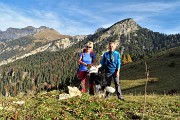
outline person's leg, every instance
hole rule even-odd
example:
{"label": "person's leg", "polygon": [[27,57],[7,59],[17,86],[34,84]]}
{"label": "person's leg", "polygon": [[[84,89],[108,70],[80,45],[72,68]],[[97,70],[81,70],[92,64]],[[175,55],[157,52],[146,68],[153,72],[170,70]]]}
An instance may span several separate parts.
{"label": "person's leg", "polygon": [[84,92],[82,93],[86,92],[86,75],[85,71],[79,71],[79,77],[81,81],[81,92]]}
{"label": "person's leg", "polygon": [[[106,73],[105,76],[106,82],[106,86],[111,86],[112,75],[108,73]],[[106,91],[105,99],[106,98],[110,97],[109,96],[109,92]]]}
{"label": "person's leg", "polygon": [[85,87],[86,93],[87,91],[89,88],[88,89],[89,85],[89,77],[91,76],[89,76],[87,71],[86,70],[84,74],[85,76]]}
{"label": "person's leg", "polygon": [[117,75],[114,73],[113,76],[115,87],[117,95],[119,99],[123,99],[123,98],[120,86],[119,80],[119,76],[115,76]]}

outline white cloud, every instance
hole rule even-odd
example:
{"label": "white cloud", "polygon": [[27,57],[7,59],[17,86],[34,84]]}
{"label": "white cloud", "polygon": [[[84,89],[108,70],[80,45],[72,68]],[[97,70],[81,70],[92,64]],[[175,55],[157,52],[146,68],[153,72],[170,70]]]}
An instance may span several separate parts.
{"label": "white cloud", "polygon": [[65,12],[72,17],[73,17],[80,20],[82,22],[91,23],[102,22],[104,20],[104,16],[103,18],[100,12],[99,14],[100,11],[97,11],[99,12],[93,10],[89,8],[89,9],[85,7],[82,7],[77,5],[71,4],[68,6],[66,4],[64,5],[63,3],[63,8],[62,8],[62,4],[59,5],[59,6],[61,9],[65,9]]}
{"label": "white cloud", "polygon": [[89,11],[85,9],[81,10],[83,9],[76,9],[76,11],[74,12],[76,12],[84,16],[85,16],[87,22],[88,19],[90,21],[101,22],[105,19],[103,18],[99,15],[98,15],[91,11]]}
{"label": "white cloud", "polygon": [[[31,9],[28,11],[26,11],[22,12],[22,10],[15,8],[13,8],[2,3],[0,3],[0,15],[1,13],[0,22],[4,24],[0,24],[0,30],[4,31],[8,28],[10,27],[17,28],[22,28],[28,26],[40,27],[41,26],[47,26],[53,28],[62,34],[76,35],[77,34],[89,34],[93,32],[93,31],[90,27],[85,24],[84,24],[83,25],[81,20],[77,21],[73,20],[74,19],[67,18],[62,15],[58,15],[57,13],[51,11],[39,10],[35,9]],[[73,9],[75,13],[78,13],[85,16],[84,22],[90,17],[94,19],[100,19],[100,18],[93,16],[90,12],[86,11],[83,11],[83,12],[77,9]]]}
{"label": "white cloud", "polygon": [[[106,5],[106,9],[104,9],[104,11],[105,13],[114,14],[114,16],[117,16],[119,14],[122,16],[120,17],[124,19],[127,18],[132,18],[141,26],[157,32],[165,33],[167,34],[180,33],[180,24],[177,22],[172,22],[174,21],[173,18],[177,21],[180,19],[178,16],[178,13],[180,13],[180,1],[175,2],[169,1],[171,2],[163,2],[165,3],[158,2],[154,2],[136,3],[132,3],[116,4],[112,4]],[[108,22],[107,25],[109,24]],[[172,27],[175,26],[177,27]]]}
{"label": "white cloud", "polygon": [[154,2],[150,3],[142,3],[133,5],[133,4],[125,6],[124,8],[123,6],[121,10],[127,11],[140,12],[157,12],[165,10],[168,10],[173,8],[178,5],[174,4],[162,3],[157,3]]}
{"label": "white cloud", "polygon": [[[75,3],[75,4],[67,2],[61,2],[57,3],[56,8],[51,7],[56,3],[52,2],[51,3],[47,2],[43,2],[43,0],[36,0],[40,2],[41,6],[45,6],[45,8],[27,8],[26,10],[13,7],[15,6],[9,6],[0,2],[0,30],[5,30],[10,27],[20,28],[28,26],[35,26],[33,27],[45,26],[53,28],[60,32],[62,34],[76,35],[77,34],[92,34],[98,27],[102,27],[106,28],[121,20],[128,18],[133,18],[139,24],[149,29],[156,30],[163,30],[163,25],[164,24],[160,24],[160,18],[161,14],[166,14],[166,12],[171,12],[171,14],[173,10],[179,11],[178,7],[180,7],[180,2],[174,2],[164,3],[156,2],[136,3],[130,4],[124,3],[120,3],[115,4],[113,3],[101,2],[96,5],[96,4],[88,6],[83,6],[79,3]],[[175,31],[179,30],[179,27],[171,29],[171,30]],[[168,31],[163,31],[170,33]],[[158,19],[155,17],[159,17]]]}
{"label": "white cloud", "polygon": [[57,15],[53,13],[48,11],[44,11],[32,10],[28,13],[29,12],[22,12],[22,11],[15,8],[10,7],[4,4],[0,3],[0,12],[1,16],[0,19],[0,23],[4,23],[2,24],[0,24],[0,29],[4,31],[5,30],[10,27],[19,28],[25,27],[28,26],[32,26],[36,27],[43,26],[50,26],[54,28],[57,28],[63,24],[59,21]]}
{"label": "white cloud", "polygon": [[177,2],[163,3],[157,2],[153,2],[139,3],[123,4],[117,4],[112,6],[106,7],[108,8],[104,10],[106,11],[111,12],[118,12],[116,11],[123,12],[160,12],[166,10],[173,10],[180,7],[180,3],[179,1]]}

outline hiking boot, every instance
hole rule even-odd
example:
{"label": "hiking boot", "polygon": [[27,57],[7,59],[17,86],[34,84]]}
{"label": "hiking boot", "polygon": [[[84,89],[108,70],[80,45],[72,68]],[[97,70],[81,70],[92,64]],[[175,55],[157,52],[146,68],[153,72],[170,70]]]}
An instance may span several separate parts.
{"label": "hiking boot", "polygon": [[119,100],[125,101],[123,97],[118,97]]}
{"label": "hiking boot", "polygon": [[89,92],[90,95],[95,95],[94,92]]}
{"label": "hiking boot", "polygon": [[89,88],[89,93],[90,95],[94,95],[94,88],[92,87]]}

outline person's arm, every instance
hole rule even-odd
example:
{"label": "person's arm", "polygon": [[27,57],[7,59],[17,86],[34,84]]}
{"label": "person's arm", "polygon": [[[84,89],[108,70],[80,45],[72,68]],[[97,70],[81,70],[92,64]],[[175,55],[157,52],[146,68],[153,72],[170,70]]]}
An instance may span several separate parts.
{"label": "person's arm", "polygon": [[96,57],[95,53],[92,53],[92,65],[94,65],[96,61]]}
{"label": "person's arm", "polygon": [[78,64],[84,64],[82,65],[86,66],[88,65],[84,62],[82,62],[82,52],[80,55],[80,59],[78,60]]}
{"label": "person's arm", "polygon": [[85,65],[83,66],[87,66],[87,65],[84,61],[83,63],[80,59],[79,63]]}
{"label": "person's arm", "polygon": [[118,68],[117,71],[116,76],[120,76],[120,68]]}
{"label": "person's arm", "polygon": [[117,64],[117,71],[116,76],[119,76],[120,74],[120,70],[121,62],[120,53],[118,53],[118,57],[117,61],[118,59]]}

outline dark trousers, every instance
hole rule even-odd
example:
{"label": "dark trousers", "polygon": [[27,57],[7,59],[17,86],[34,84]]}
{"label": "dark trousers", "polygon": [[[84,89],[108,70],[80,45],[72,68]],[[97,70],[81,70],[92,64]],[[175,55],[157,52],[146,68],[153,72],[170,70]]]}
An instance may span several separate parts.
{"label": "dark trousers", "polygon": [[[112,73],[114,74],[107,73],[105,74],[106,82],[106,86],[111,86],[111,82],[112,78],[113,78],[115,86],[116,91],[118,98],[122,98],[122,94],[119,81],[119,76],[116,76],[116,72]],[[106,92],[106,97],[109,97],[109,92]]]}

